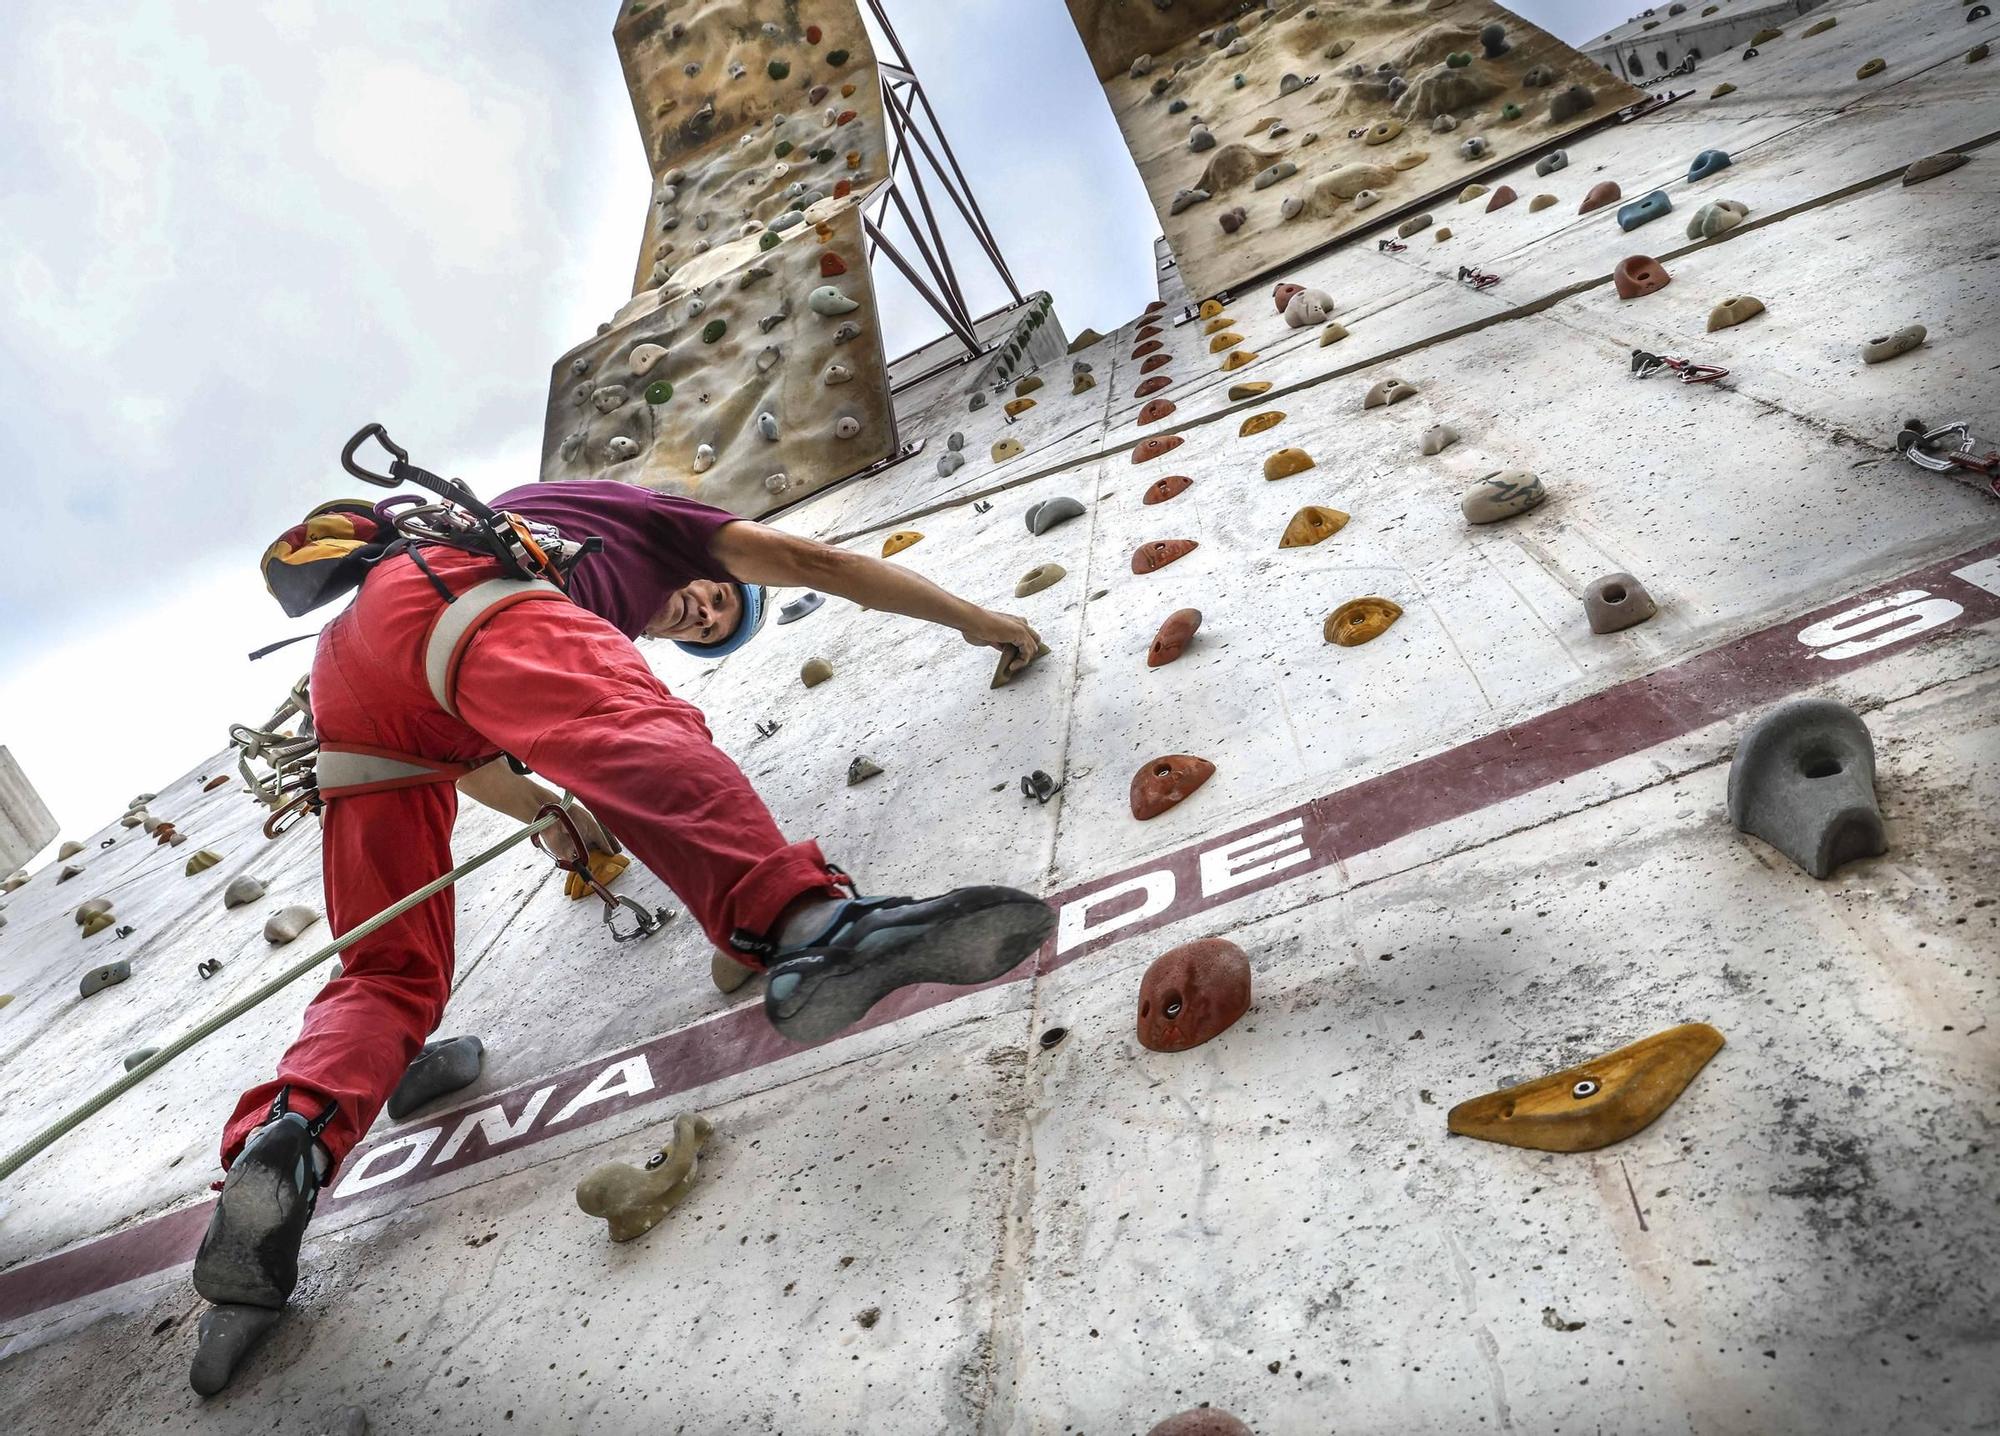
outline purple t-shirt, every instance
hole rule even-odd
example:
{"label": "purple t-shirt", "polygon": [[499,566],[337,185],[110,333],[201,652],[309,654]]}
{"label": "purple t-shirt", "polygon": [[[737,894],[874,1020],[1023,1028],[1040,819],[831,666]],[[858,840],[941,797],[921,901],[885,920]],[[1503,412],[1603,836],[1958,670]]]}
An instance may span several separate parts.
{"label": "purple t-shirt", "polygon": [[579,560],[569,576],[569,594],[576,604],[605,619],[627,636],[637,638],[664,605],[669,594],[695,580],[730,581],[732,577],[710,551],[715,534],[738,516],[711,506],[612,480],[582,480],[535,484],[509,491],[490,501],[492,508],[513,512],[525,520],[550,525],[571,541],[601,538],[602,550]]}

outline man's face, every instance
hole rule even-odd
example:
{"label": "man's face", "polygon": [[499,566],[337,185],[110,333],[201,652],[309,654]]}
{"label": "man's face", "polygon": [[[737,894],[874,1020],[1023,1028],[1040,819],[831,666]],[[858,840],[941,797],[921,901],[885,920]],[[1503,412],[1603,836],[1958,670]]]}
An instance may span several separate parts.
{"label": "man's face", "polygon": [[644,630],[644,636],[703,644],[720,642],[734,634],[743,616],[740,592],[735,584],[703,580],[694,582],[670,594],[662,608]]}

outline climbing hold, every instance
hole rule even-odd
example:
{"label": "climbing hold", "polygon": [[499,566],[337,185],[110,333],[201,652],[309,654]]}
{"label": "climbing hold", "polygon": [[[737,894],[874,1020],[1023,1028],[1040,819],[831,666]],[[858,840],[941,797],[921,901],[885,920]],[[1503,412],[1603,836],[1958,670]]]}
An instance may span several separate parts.
{"label": "climbing hold", "polygon": [[1714,307],[1708,316],[1707,330],[1711,332],[1736,326],[1765,311],[1764,303],[1752,295],[1729,297]]}
{"label": "climbing hold", "polygon": [[1462,158],[1473,160],[1485,157],[1489,151],[1489,142],[1482,136],[1475,135],[1463,140],[1459,146],[1459,152]]}
{"label": "climbing hold", "polygon": [[693,1190],[699,1151],[714,1129],[707,1120],[697,1115],[683,1114],[675,1119],[672,1139],[639,1168],[625,1163],[608,1163],[593,1170],[575,1188],[576,1205],[587,1214],[607,1220],[610,1238],[617,1243],[631,1240],[652,1229]]}
{"label": "climbing hold", "polygon": [[191,1362],[189,1379],[192,1389],[204,1398],[225,1390],[238,1366],[258,1347],[280,1320],[284,1309],[231,1304],[209,1306],[199,1318],[196,1354]]}
{"label": "climbing hold", "polygon": [[1217,142],[1211,130],[1205,124],[1195,123],[1190,127],[1187,138],[1188,147],[1192,153],[1201,153],[1214,147]]}
{"label": "climbing hold", "polygon": [[1280,161],[1259,172],[1253,180],[1253,189],[1261,191],[1297,174],[1297,165],[1289,161]]}
{"label": "climbing hold", "polygon": [[1230,1414],[1205,1405],[1170,1416],[1155,1424],[1146,1436],[1253,1436],[1251,1428]]}
{"label": "climbing hold", "polygon": [[1392,405],[1419,393],[1416,387],[1398,378],[1391,376],[1378,381],[1369,389],[1364,397],[1364,409]]}
{"label": "climbing hold", "polygon": [[811,688],[827,681],[833,676],[834,671],[832,666],[826,659],[815,657],[806,661],[801,670],[801,680],[804,686]]}
{"label": "climbing hold", "polygon": [[85,851],[85,844],[75,840],[68,840],[61,845],[57,854],[58,860],[65,860]]}
{"label": "climbing hold", "polygon": [[1040,501],[1030,505],[1025,514],[1025,525],[1032,534],[1041,535],[1065,521],[1085,514],[1085,506],[1073,497],[1060,496]]}
{"label": "climbing hold", "polygon": [[1240,349],[1227,355],[1223,362],[1219,367],[1221,372],[1228,373],[1254,362],[1258,357],[1256,353]]}
{"label": "climbing hold", "polygon": [[1457,117],[1447,112],[1442,112],[1434,116],[1431,123],[1432,131],[1438,133],[1448,133],[1456,130],[1460,123]]}
{"label": "climbing hold", "polygon": [[1326,347],[1348,337],[1349,331],[1342,325],[1337,322],[1331,322],[1326,325],[1322,332],[1319,343],[1320,347]]}
{"label": "climbing hold", "polygon": [[1305,547],[1315,545],[1338,532],[1349,522],[1349,515],[1342,511],[1328,507],[1308,505],[1298,510],[1287,523],[1280,540],[1280,548]]}
{"label": "climbing hold", "polygon": [[1184,538],[1143,543],[1133,553],[1130,564],[1133,574],[1148,574],[1163,568],[1196,549],[1198,545],[1196,541]]}
{"label": "climbing hold", "polygon": [[1514,121],[1520,119],[1524,112],[1518,104],[1511,102],[1503,104],[1500,113],[1500,118],[1505,121]]}
{"label": "climbing hold", "polygon": [[1178,215],[1195,204],[1207,201],[1213,196],[1207,190],[1184,188],[1177,191],[1170,204],[1170,215]]}
{"label": "climbing hold", "polygon": [[85,870],[82,866],[74,864],[67,864],[60,869],[55,880],[59,884],[63,883],[81,875]]}
{"label": "climbing hold", "polygon": [[882,548],[882,557],[887,558],[908,548],[921,540],[924,536],[921,532],[910,530],[893,532],[884,542]]}
{"label": "climbing hold", "polygon": [[1448,1111],[1448,1131],[1513,1146],[1553,1152],[1594,1151],[1636,1134],[1662,1115],[1725,1042],[1722,1033],[1705,1023],[1689,1023],[1672,1028],[1568,1069],[1459,1103]]}
{"label": "climbing hold", "polygon": [[1428,213],[1422,213],[1404,220],[1399,224],[1397,232],[1400,237],[1407,238],[1430,226],[1433,221],[1432,216]]}
{"label": "climbing hold", "polygon": [[884,770],[867,757],[858,755],[850,761],[847,773],[847,786],[856,786],[870,778],[881,775]]}
{"label": "climbing hold", "polygon": [[1652,293],[1666,286],[1672,277],[1658,261],[1648,256],[1636,255],[1621,260],[1613,271],[1614,287],[1619,297],[1626,300]]}
{"label": "climbing hold", "polygon": [[108,909],[95,913],[86,918],[80,919],[82,927],[82,934],[86,939],[113,926],[117,920]]}
{"label": "climbing hold", "polygon": [[1141,374],[1150,374],[1169,365],[1172,361],[1173,355],[1166,353],[1159,353],[1148,357],[1142,364],[1140,370]]}
{"label": "climbing hold", "polygon": [[26,885],[30,880],[30,875],[24,870],[18,870],[0,882],[0,893],[11,893]]}
{"label": "climbing hold", "polygon": [[1335,610],[1323,623],[1323,636],[1326,641],[1342,646],[1356,646],[1366,643],[1387,630],[1404,613],[1398,604],[1378,596],[1368,596],[1348,601]]}
{"label": "climbing hold", "polygon": [[1023,447],[1019,439],[1010,437],[1001,439],[991,446],[990,456],[993,463],[1002,463],[1022,453]]}
{"label": "climbing hold", "polygon": [[1273,386],[1269,381],[1253,381],[1230,386],[1227,392],[1228,400],[1239,401],[1256,397],[1266,392]]}
{"label": "climbing hold", "polygon": [[1369,128],[1362,137],[1365,144],[1372,146],[1378,146],[1394,140],[1403,133],[1404,127],[1402,120],[1392,119],[1378,122]]}
{"label": "climbing hold", "polygon": [[123,1070],[130,1072],[157,1054],[160,1049],[149,1047],[138,1049],[123,1058]]}
{"label": "climbing hold", "polygon": [[265,895],[266,886],[261,880],[249,875],[239,875],[228,884],[223,895],[224,909],[231,909],[257,901]]}
{"label": "climbing hold", "polygon": [[1545,488],[1537,475],[1524,471],[1501,471],[1482,477],[1460,500],[1462,514],[1471,524],[1489,524],[1531,510],[1541,504],[1546,497]]}
{"label": "climbing hold", "polygon": [[1264,411],[1246,418],[1239,427],[1239,437],[1249,437],[1267,431],[1282,422],[1286,416],[1282,411]]}
{"label": "climbing hold", "polygon": [[1016,582],[1015,597],[1026,597],[1053,586],[1066,576],[1066,571],[1060,564],[1046,563],[1031,568]]}
{"label": "climbing hold", "polygon": [[1380,192],[1371,188],[1364,188],[1356,193],[1353,198],[1353,207],[1358,211],[1368,209],[1381,200]]}
{"label": "climbing hold", "polygon": [[1505,27],[1498,23],[1490,23],[1482,27],[1479,36],[1486,59],[1496,58],[1508,52],[1510,47],[1506,37]]}
{"label": "climbing hold", "polygon": [[319,920],[319,914],[311,907],[293,904],[268,917],[263,930],[264,938],[273,945],[287,945]]}
{"label": "climbing hold", "polygon": [[1296,448],[1286,448],[1272,454],[1265,461],[1263,470],[1266,480],[1280,480],[1306,471],[1314,467],[1314,461],[1304,450]]}
{"label": "climbing hold", "polygon": [[1543,157],[1537,161],[1535,168],[1538,177],[1543,177],[1567,167],[1568,161],[1566,150],[1558,149]]}
{"label": "climbing hold", "polygon": [[1015,387],[1015,393],[1017,397],[1024,397],[1037,391],[1044,387],[1044,381],[1039,375],[1030,374],[1019,380]]}
{"label": "climbing hold", "polygon": [[1426,456],[1434,456],[1458,441],[1460,436],[1456,430],[1447,424],[1439,424],[1425,431],[1420,440],[1421,452]]}
{"label": "climbing hold", "polygon": [[1153,759],[1140,766],[1131,782],[1129,796],[1131,811],[1136,819],[1144,821],[1157,817],[1184,801],[1202,786],[1215,772],[1214,764],[1193,755],[1173,754]]}
{"label": "climbing hold", "polygon": [[1906,187],[1951,171],[1966,163],[1968,158],[1963,154],[1956,152],[1943,152],[1918,159],[1907,166],[1900,182]]}
{"label": "climbing hold", "polygon": [[222,859],[221,855],[213,850],[204,848],[198,851],[188,859],[184,869],[186,875],[193,876],[219,863]]}
{"label": "climbing hold", "polygon": [[1287,96],[1303,88],[1317,80],[1318,76],[1303,77],[1293,72],[1287,72],[1281,78],[1279,86],[1279,97]]}
{"label": "climbing hold", "polygon": [[634,376],[644,376],[662,358],[666,357],[669,351],[663,346],[653,343],[641,343],[633,348],[628,357],[629,366]]}
{"label": "climbing hold", "polygon": [[1578,214],[1587,213],[1620,200],[1623,192],[1615,181],[1602,181],[1592,186],[1579,206]]}
{"label": "climbing hold", "polygon": [[1734,826],[1771,844],[1815,879],[1823,879],[1848,861],[1880,855],[1887,850],[1886,834],[1874,791],[1874,753],[1871,735],[1861,718],[1844,705],[1830,699],[1806,698],[1783,703],[1761,716],[1739,742],[1731,765],[1727,793],[1727,810]]}
{"label": "climbing hold", "polygon": [[1617,213],[1617,221],[1621,229],[1628,232],[1671,211],[1671,201],[1663,190],[1656,190],[1641,198],[1621,206]]}
{"label": "climbing hold", "polygon": [[1153,460],[1179,447],[1184,441],[1183,437],[1176,435],[1151,436],[1141,440],[1134,448],[1132,461],[1135,465]]}
{"label": "climbing hold", "polygon": [[1870,78],[1886,69],[1886,62],[1878,57],[1869,59],[1858,68],[1855,76],[1857,80],[1864,80]]}
{"label": "climbing hold", "polygon": [[1172,381],[1171,376],[1161,375],[1154,375],[1145,379],[1135,388],[1133,397],[1142,399],[1171,385]]}
{"label": "climbing hold", "polygon": [[387,1103],[389,1116],[400,1121],[438,1098],[463,1089],[478,1079],[483,1065],[483,1044],[476,1035],[428,1041],[408,1066]]}
{"label": "climbing hold", "polygon": [[91,919],[103,915],[108,915],[112,909],[112,904],[109,898],[100,897],[88,900],[77,907],[73,914],[74,921],[80,926],[86,925]]}
{"label": "climbing hold", "polygon": [[857,302],[849,298],[836,287],[831,285],[823,285],[812,290],[808,296],[808,305],[814,312],[827,317],[833,317],[853,312],[860,307]]}
{"label": "climbing hold", "polygon": [[1247,956],[1237,945],[1222,939],[1212,938],[1191,942],[1167,951],[1150,964],[1140,983],[1136,1033],[1142,1046],[1157,1052],[1181,1052],[1205,1043],[1229,1028],[1248,1010],[1251,997],[1251,968]]}
{"label": "climbing hold", "polygon": [[1922,344],[1928,333],[1924,325],[1916,324],[1897,330],[1890,334],[1870,340],[1863,347],[1861,353],[1865,363],[1878,364],[1913,350]]}
{"label": "climbing hold", "polygon": [[664,404],[672,398],[674,390],[670,382],[662,380],[648,385],[643,392],[645,400],[652,405]]}
{"label": "climbing hold", "polygon": [[1298,217],[1304,211],[1304,201],[1296,195],[1288,195],[1282,200],[1280,208],[1281,218],[1288,220]]}
{"label": "climbing hold", "polygon": [[697,445],[693,465],[694,472],[699,474],[711,469],[717,460],[717,453],[714,447],[706,442]]}
{"label": "climbing hold", "polygon": [[1211,320],[1223,314],[1225,308],[1218,299],[1210,298],[1202,301],[1198,308],[1198,317],[1203,320]]}
{"label": "climbing hold", "polygon": [[1547,193],[1539,193],[1530,200],[1529,207],[1530,212],[1536,212],[1552,206],[1557,203],[1557,196]]}
{"label": "climbing hold", "polygon": [[1200,610],[1192,608],[1184,608],[1173,612],[1163,623],[1148,649],[1147,662],[1149,667],[1156,668],[1171,663],[1181,656],[1199,628],[1202,620]]}
{"label": "climbing hold", "polygon": [[1571,84],[1552,98],[1549,107],[1549,119],[1556,123],[1563,123],[1588,110],[1595,104],[1595,93],[1589,88],[1580,84]]}
{"label": "climbing hold", "polygon": [[1764,27],[1757,31],[1752,37],[1749,43],[1752,46],[1761,46],[1781,37],[1784,33],[1782,29],[1770,27]]}
{"label": "climbing hold", "polygon": [[1699,153],[1692,162],[1688,174],[1688,180],[1692,182],[1702,180],[1732,165],[1731,157],[1727,152],[1717,149],[1707,149]]}
{"label": "climbing hold", "polygon": [[1233,332],[1224,332],[1213,336],[1210,340],[1208,348],[1210,353],[1220,353],[1235,347],[1243,342],[1243,336]]}
{"label": "climbing hold", "polygon": [[1083,393],[1095,387],[1096,381],[1088,366],[1083,366],[1073,370],[1072,391],[1073,395]]}
{"label": "climbing hold", "polygon": [[781,626],[795,622],[820,608],[824,602],[824,596],[815,591],[808,590],[796,598],[787,602],[780,606],[776,622]]}
{"label": "climbing hold", "polygon": [[[567,872],[563,886],[565,895],[570,901],[582,901],[595,895],[592,879],[599,885],[607,887],[623,874],[630,864],[630,857],[621,853],[612,853],[591,849],[586,855],[589,878],[578,872]],[[266,935],[271,935],[268,925]]]}
{"label": "climbing hold", "polygon": [[1037,400],[1031,398],[1018,398],[1007,401],[1003,407],[1005,414],[1010,418],[1018,417],[1022,413],[1036,406]]}
{"label": "climbing hold", "polygon": [[1304,289],[1291,296],[1283,312],[1285,323],[1292,328],[1302,328],[1323,323],[1327,318],[1333,306],[1332,297],[1324,291],[1315,289]]}
{"label": "climbing hold", "polygon": [[713,344],[719,341],[727,331],[727,322],[719,318],[711,321],[704,326],[701,332],[702,341],[706,344]]}
{"label": "climbing hold", "polygon": [[1458,204],[1464,204],[1483,195],[1488,193],[1487,187],[1481,184],[1473,183],[1465,186],[1460,192],[1457,200]]}
{"label": "climbing hold", "polygon": [[1965,56],[1965,63],[1976,63],[1983,60],[1991,54],[1991,46],[1986,42],[1981,42],[1968,50]]}
{"label": "climbing hold", "polygon": [[1234,327],[1234,321],[1232,317],[1226,314],[1218,314],[1215,318],[1207,321],[1203,326],[1203,331],[1204,336],[1212,335]]}
{"label": "climbing hold", "polygon": [[1011,648],[1002,650],[989,686],[991,690],[1004,687],[1040,659],[1049,655],[1050,649],[1038,637],[1036,649],[1017,670],[1013,666],[1019,657],[1019,650]]}
{"label": "climbing hold", "polygon": [[128,961],[121,960],[90,970],[81,980],[79,987],[80,995],[86,998],[106,988],[123,982],[130,977],[130,965]]}
{"label": "climbing hold", "polygon": [[595,389],[591,396],[593,404],[600,413],[610,413],[623,405],[627,400],[629,391],[625,385],[606,385]]}
{"label": "climbing hold", "polygon": [[1142,502],[1149,505],[1165,502],[1177,496],[1191,486],[1193,479],[1182,475],[1174,475],[1164,477],[1156,481],[1146,489]]}
{"label": "climbing hold", "polygon": [[1177,407],[1172,400],[1156,398],[1149,401],[1141,407],[1135,421],[1138,425],[1146,425],[1160,421],[1173,414]]}
{"label": "climbing hold", "polygon": [[1452,236],[1453,231],[1448,227],[1441,227],[1433,231],[1433,238],[1435,242],[1443,242],[1449,240]]}
{"label": "climbing hold", "polygon": [[1657,612],[1657,606],[1641,583],[1629,573],[1617,572],[1598,578],[1586,587],[1583,598],[1586,615],[1593,633],[1604,634],[1620,631],[1646,621]]}
{"label": "climbing hold", "polygon": [[1147,339],[1135,345],[1131,352],[1130,357],[1136,360],[1160,351],[1164,347],[1162,342],[1158,339]]}
{"label": "climbing hold", "polygon": [[1747,219],[1748,210],[1746,206],[1731,200],[1719,200],[1704,205],[1694,214],[1687,227],[1687,237],[1691,239],[1712,238],[1728,232]]}

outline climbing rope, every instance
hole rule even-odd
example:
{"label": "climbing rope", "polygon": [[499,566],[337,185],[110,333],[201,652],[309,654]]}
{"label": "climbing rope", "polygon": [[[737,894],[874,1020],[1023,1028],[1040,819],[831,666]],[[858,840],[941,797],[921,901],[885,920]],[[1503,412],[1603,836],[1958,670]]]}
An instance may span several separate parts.
{"label": "climbing rope", "polygon": [[436,878],[174,1040],[0,1161],[0,1180],[4,1180],[41,1152],[172,1060],[247,1013],[314,968],[495,859],[525,839],[535,838],[559,822],[576,832],[563,810],[550,804],[532,822],[472,858]]}

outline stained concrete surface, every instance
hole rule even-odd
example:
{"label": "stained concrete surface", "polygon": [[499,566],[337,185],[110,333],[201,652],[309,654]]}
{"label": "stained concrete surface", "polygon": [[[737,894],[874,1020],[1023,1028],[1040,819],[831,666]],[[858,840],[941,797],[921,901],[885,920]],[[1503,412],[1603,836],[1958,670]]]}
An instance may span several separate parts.
{"label": "stained concrete surface", "polygon": [[[30,1431],[307,1429],[353,1403],[382,1430],[1132,1431],[1205,1400],[1264,1430],[1978,1431],[1998,1420],[1992,969],[2000,944],[1989,816],[2000,799],[2000,623],[1922,632],[1855,665],[1805,665],[1800,687],[1854,704],[1875,736],[1890,852],[1816,883],[1723,816],[1728,753],[1753,712],[1705,723],[999,986],[676,1092],[659,1091],[545,1140],[333,1203],[313,1232],[298,1312],[225,1396],[200,1404],[184,1385],[197,1304],[176,1264],[0,1321],[0,1427]],[[1072,399],[1064,361],[1045,367],[1030,453],[997,470],[984,455],[1001,422],[934,378],[901,426],[925,451],[779,520],[874,553],[892,529],[926,533],[898,561],[1037,624],[1054,653],[1003,691],[957,636],[829,603],[721,665],[650,655],[752,775],[789,833],[813,833],[874,892],[997,879],[1057,893],[1521,724],[2000,539],[2000,500],[1904,463],[1890,441],[1911,412],[1996,435],[1993,147],[1925,186],[1851,185],[1992,130],[1994,75],[1943,50],[1981,37],[1955,7],[1870,0],[1819,41],[1877,28],[1889,74],[1857,86],[1848,63],[1728,97],[1733,146],[1691,100],[1578,143],[1560,175],[1504,171],[1523,203],[1451,216],[1465,258],[1506,278],[1477,295],[1426,254],[1353,245],[1287,276],[1332,291],[1349,340],[1286,329],[1263,291],[1229,299],[1259,362],[1223,377],[1194,324],[1168,325],[1180,450],[1131,465],[1132,322],[1086,352],[1099,386]],[[266,909],[319,899],[311,828],[267,844],[217,756],[165,787],[150,806],[226,861],[187,879],[184,854],[110,823],[58,889],[53,864],[7,899],[0,978],[0,1149],[119,1075],[123,1054],[181,1031],[308,951],[263,943]],[[488,1045],[473,1105],[676,1034],[737,1032],[684,916],[647,944],[618,946],[525,850],[465,883],[456,995],[443,1027]],[[318,979],[311,977],[162,1072],[0,1186],[0,1280],[203,1201],[231,1094],[265,1074]],[[1687,1020],[1713,1022],[1729,1043],[1655,1126],[1604,1152],[1558,1157],[1446,1136],[1447,1107]],[[1213,933],[1240,943],[1256,967],[1252,1012],[1219,1040],[1183,1055],[1145,1053],[1132,1033],[1139,972],[1171,944]],[[683,1109],[716,1122],[694,1195],[653,1233],[615,1248],[570,1195],[591,1166],[652,1151]],[[1524,209],[1540,187],[1578,194],[1600,167],[1640,194],[1711,143],[1740,152],[1654,227],[1622,236],[1607,217]],[[1605,277],[1627,252],[1665,253],[1701,193],[1793,215],[1673,259],[1668,289],[1621,305]],[[1201,753],[1219,772],[1191,801],[1145,825],[1124,808],[1132,769],[1163,751]],[[1456,497],[1498,467],[1539,472],[1550,502],[1491,528],[1464,527]],[[1591,636],[1577,595],[1619,567],[1644,579],[1662,611],[1626,634]],[[1324,614],[1366,592],[1406,610],[1382,639],[1350,651],[1319,640]],[[1729,366],[1716,388],[1627,377],[1634,345]],[[1346,529],[1312,549],[1278,550],[1284,520],[1306,502],[1349,511]],[[1167,611],[1205,612],[1185,657],[1149,671],[1143,649]],[[1922,350],[1864,368],[1858,345],[1894,320],[1930,326]],[[1700,323],[1714,297],[1747,289],[1770,305],[1752,324],[1710,336]],[[134,936],[80,938],[69,911],[107,893]],[[1159,574],[1131,575],[1130,550],[1160,536],[1202,543]],[[115,954],[133,959],[133,981],[82,1001],[77,974]],[[1036,539],[1021,511],[1065,492],[1089,512]],[[1364,414],[1359,396],[1388,372],[1418,384],[1417,399]],[[270,884],[263,903],[225,913],[219,893],[244,871]],[[468,809],[455,846],[469,856],[507,826]],[[1269,483],[1261,459],[1304,446],[1317,468]],[[1166,505],[1140,505],[1145,484],[1176,471],[1196,485]],[[1018,575],[1053,560],[1069,577],[1015,601]],[[1035,767],[1067,783],[1045,808],[1016,786]],[[972,460],[947,480],[932,465],[954,427]],[[650,906],[673,898],[636,866],[619,885]],[[1425,459],[1419,435],[1444,420],[1463,442]],[[809,693],[796,672],[815,653],[838,672]],[[857,752],[886,773],[852,790],[843,775]],[[1247,440],[1240,419],[1268,407],[1288,419]],[[1274,393],[1231,405],[1227,384],[1254,378]]]}

